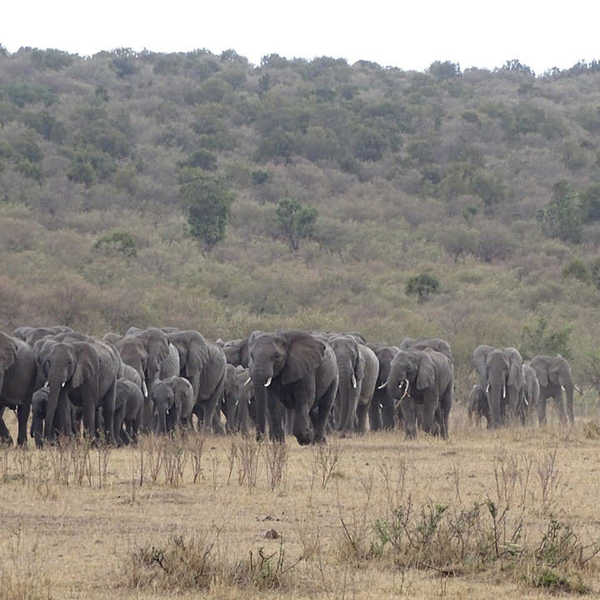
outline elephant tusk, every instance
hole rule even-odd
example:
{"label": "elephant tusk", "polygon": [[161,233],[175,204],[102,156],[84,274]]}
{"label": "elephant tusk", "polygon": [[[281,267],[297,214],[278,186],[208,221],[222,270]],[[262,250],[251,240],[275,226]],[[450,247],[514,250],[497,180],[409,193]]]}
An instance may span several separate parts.
{"label": "elephant tusk", "polygon": [[404,379],[399,386],[399,388],[400,388],[404,387],[404,391],[400,400],[403,400],[406,396],[408,392],[409,388],[409,383],[408,379]]}
{"label": "elephant tusk", "polygon": [[489,383],[486,387],[485,392],[486,394],[489,393],[490,386]]}
{"label": "elephant tusk", "polygon": [[581,395],[583,395],[583,390],[578,386],[574,386],[575,390]]}
{"label": "elephant tusk", "polygon": [[62,382],[61,384],[61,388],[64,388],[66,384],[66,382]]}
{"label": "elephant tusk", "polygon": [[355,374],[353,372],[352,377],[352,386],[355,390],[357,387],[357,382]]}
{"label": "elephant tusk", "polygon": [[46,381],[43,386],[42,389],[47,390],[49,390],[49,385],[48,381]]}
{"label": "elephant tusk", "polygon": [[142,389],[144,397],[148,398],[148,391],[146,383],[144,379],[142,381]]}
{"label": "elephant tusk", "polygon": [[272,379],[271,375],[267,380],[265,384],[264,385],[265,388],[267,388],[271,385]]}
{"label": "elephant tusk", "polygon": [[244,382],[244,386],[246,386],[252,381],[251,377],[248,377],[246,381]]}
{"label": "elephant tusk", "polygon": [[380,390],[383,389],[387,386],[388,382],[387,380],[386,382],[385,382],[376,389]]}

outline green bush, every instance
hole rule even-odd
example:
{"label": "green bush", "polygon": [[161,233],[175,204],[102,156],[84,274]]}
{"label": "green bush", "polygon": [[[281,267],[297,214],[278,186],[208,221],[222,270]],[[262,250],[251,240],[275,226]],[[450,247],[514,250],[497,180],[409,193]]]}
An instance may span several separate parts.
{"label": "green bush", "polygon": [[433,294],[438,293],[440,286],[439,280],[434,276],[427,273],[422,273],[418,275],[410,278],[407,282],[405,290],[407,295],[416,295],[420,303],[424,302],[430,298]]}

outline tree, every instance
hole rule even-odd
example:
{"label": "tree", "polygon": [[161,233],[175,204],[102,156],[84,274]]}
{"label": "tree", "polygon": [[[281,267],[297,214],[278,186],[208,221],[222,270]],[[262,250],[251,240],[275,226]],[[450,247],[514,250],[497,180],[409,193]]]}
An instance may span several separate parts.
{"label": "tree", "polygon": [[191,235],[204,243],[205,248],[208,252],[220,241],[225,238],[226,228],[229,218],[231,205],[236,197],[223,177],[205,172],[199,169],[184,168],[180,175],[180,195],[183,201],[187,215]]}
{"label": "tree", "polygon": [[434,61],[429,68],[429,73],[437,79],[442,80],[452,79],[461,76],[460,64],[449,61],[440,62],[442,61]]}
{"label": "tree", "polygon": [[537,214],[537,218],[543,232],[546,236],[551,237],[558,238],[564,242],[578,243],[581,241],[583,225],[582,212],[578,196],[565,181],[559,181],[553,186],[552,199],[544,209],[540,209]]}
{"label": "tree", "polygon": [[568,359],[573,357],[571,351],[569,344],[569,339],[572,329],[567,326],[561,329],[550,330],[548,320],[542,316],[538,316],[536,324],[532,326],[527,325],[523,327],[521,349],[524,357],[529,359],[538,354],[554,355],[559,354]]}
{"label": "tree", "polygon": [[318,212],[316,208],[304,205],[295,199],[284,199],[278,202],[276,212],[279,228],[281,233],[286,239],[292,251],[298,250],[301,238],[309,238],[313,235],[315,222],[318,216]]}
{"label": "tree", "polygon": [[433,294],[438,292],[440,287],[440,281],[434,276],[426,273],[422,273],[418,275],[410,278],[407,282],[405,291],[407,295],[414,295],[418,296],[418,302],[421,303],[426,301]]}

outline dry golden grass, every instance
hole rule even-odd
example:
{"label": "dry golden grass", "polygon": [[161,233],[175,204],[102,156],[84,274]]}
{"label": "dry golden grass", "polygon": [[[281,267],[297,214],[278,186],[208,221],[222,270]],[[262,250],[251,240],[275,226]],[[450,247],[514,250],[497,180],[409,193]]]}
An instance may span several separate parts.
{"label": "dry golden grass", "polygon": [[[85,599],[205,598],[497,598],[501,597],[544,598],[561,589],[562,598],[585,592],[592,598],[600,593],[600,577],[592,543],[600,539],[598,457],[598,428],[581,421],[573,428],[515,429],[494,433],[467,427],[460,409],[456,409],[450,442],[420,437],[411,443],[395,432],[345,439],[330,438],[327,448],[300,447],[290,438],[285,452],[238,437],[207,437],[201,444],[193,437],[183,441],[143,440],[137,448],[104,450],[0,450],[0,501],[3,533],[0,540],[0,600]],[[472,544],[493,541],[494,511],[497,529],[496,544],[459,565],[453,527]],[[444,510],[430,542],[417,547],[426,519]],[[573,529],[560,529],[552,547],[541,542],[553,519]],[[411,547],[393,536],[407,531],[415,536]],[[410,508],[411,515],[404,531],[398,523]],[[464,525],[465,514],[479,520],[477,525]]]}

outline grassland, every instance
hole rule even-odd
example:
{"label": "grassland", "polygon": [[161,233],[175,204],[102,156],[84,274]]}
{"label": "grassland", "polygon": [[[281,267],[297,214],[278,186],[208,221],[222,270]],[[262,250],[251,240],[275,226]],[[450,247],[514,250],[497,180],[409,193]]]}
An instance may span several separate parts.
{"label": "grassland", "polygon": [[600,594],[600,581],[595,554],[600,533],[597,505],[600,492],[597,457],[600,429],[593,421],[581,419],[569,430],[552,423],[543,429],[508,429],[493,433],[467,425],[461,406],[453,413],[451,441],[424,438],[408,443],[400,433],[381,433],[346,439],[331,436],[327,447],[301,448],[291,438],[283,448],[234,437],[190,437],[185,441],[146,439],[136,448],[106,450],[76,446],[35,451],[0,450],[0,496],[3,534],[0,543],[0,599],[5,600],[69,599],[222,598],[491,598],[506,597],[543,598],[560,592],[562,597]]}

